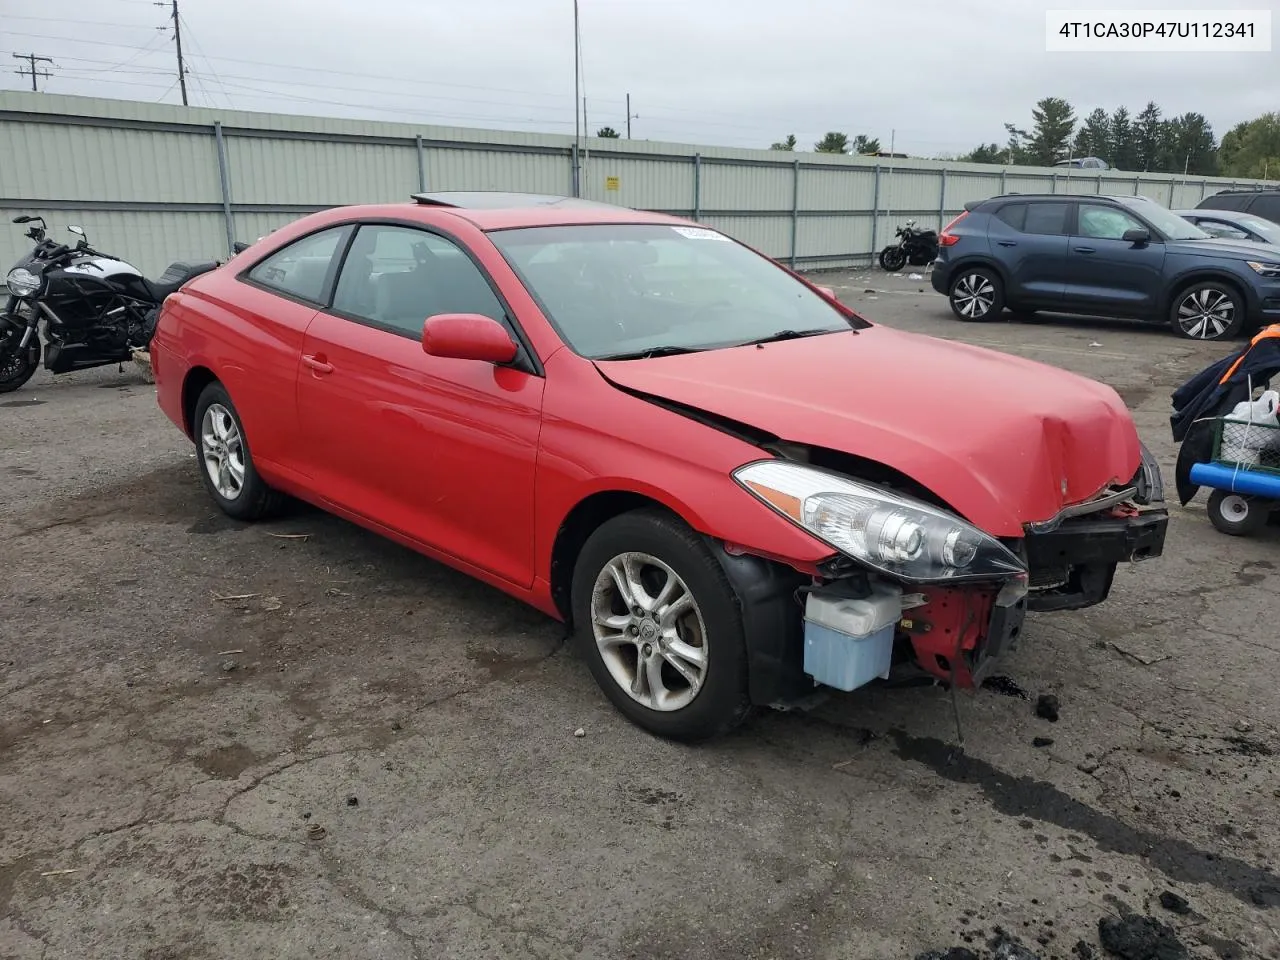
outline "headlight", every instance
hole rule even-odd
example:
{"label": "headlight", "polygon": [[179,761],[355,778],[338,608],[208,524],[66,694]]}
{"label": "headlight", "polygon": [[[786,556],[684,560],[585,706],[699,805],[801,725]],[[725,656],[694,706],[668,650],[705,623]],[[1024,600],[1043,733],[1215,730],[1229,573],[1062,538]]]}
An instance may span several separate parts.
{"label": "headlight", "polygon": [[954,515],[908,496],[795,463],[758,460],[734,471],[733,478],[762,502],[835,549],[868,566],[902,580],[919,583],[967,580],[998,580],[1027,574],[1024,562],[998,540]]}
{"label": "headlight", "polygon": [[1280,263],[1268,262],[1246,261],[1247,265],[1260,275],[1270,279],[1280,279]]}
{"label": "headlight", "polygon": [[30,297],[40,288],[42,281],[42,276],[19,266],[9,272],[6,279],[6,284],[11,294],[21,298]]}

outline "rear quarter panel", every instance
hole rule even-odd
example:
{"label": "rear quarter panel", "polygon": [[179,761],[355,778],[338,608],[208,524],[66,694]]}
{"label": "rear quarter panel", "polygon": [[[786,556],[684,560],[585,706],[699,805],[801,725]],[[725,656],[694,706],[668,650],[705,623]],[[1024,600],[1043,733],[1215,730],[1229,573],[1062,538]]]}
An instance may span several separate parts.
{"label": "rear quarter panel", "polygon": [[234,261],[212,273],[197,278],[167,300],[156,333],[163,352],[156,382],[162,407],[171,419],[181,420],[183,381],[199,368],[207,369],[227,388],[239,415],[258,468],[267,479],[275,479],[276,466],[297,467],[297,440],[296,383],[304,332],[316,310],[237,281]]}

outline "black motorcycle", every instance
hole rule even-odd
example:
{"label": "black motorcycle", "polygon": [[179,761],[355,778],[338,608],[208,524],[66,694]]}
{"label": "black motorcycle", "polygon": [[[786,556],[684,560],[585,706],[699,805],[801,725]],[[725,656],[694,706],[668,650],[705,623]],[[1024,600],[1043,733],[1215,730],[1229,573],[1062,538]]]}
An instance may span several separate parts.
{"label": "black motorcycle", "polygon": [[897,272],[909,263],[914,266],[925,266],[937,258],[939,246],[937,231],[915,228],[915,220],[909,220],[905,225],[896,229],[895,234],[899,241],[886,247],[879,253],[879,266],[889,272]]}
{"label": "black motorcycle", "polygon": [[46,343],[44,365],[53,375],[132,360],[135,351],[148,351],[163,300],[186,282],[219,266],[218,261],[173,262],[158,280],[148,280],[131,263],[91,248],[82,227],[67,227],[79,240],[73,247],[48,239],[45,221],[39,216],[18,216],[12,222],[31,225],[25,235],[36,243],[32,251],[12,267],[5,278],[9,296],[0,316],[0,393],[12,392],[27,382],[40,364],[42,348],[39,327],[43,320]]}

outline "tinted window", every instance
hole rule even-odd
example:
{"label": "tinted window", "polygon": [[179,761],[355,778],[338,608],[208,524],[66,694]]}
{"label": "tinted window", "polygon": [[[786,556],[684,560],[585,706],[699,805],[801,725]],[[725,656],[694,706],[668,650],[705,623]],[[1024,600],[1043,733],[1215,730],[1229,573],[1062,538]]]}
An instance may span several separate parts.
{"label": "tinted window", "polygon": [[457,245],[439,236],[414,228],[389,225],[367,225],[360,227],[343,267],[333,301],[334,310],[416,338],[421,336],[424,321],[430,316],[449,313],[481,314],[502,322],[506,318],[504,309],[480,270]]}
{"label": "tinted window", "polygon": [[1066,227],[1068,204],[1059,202],[1047,202],[1045,203],[1032,203],[1027,206],[1024,228],[1024,232],[1031,234],[1062,235],[1066,233]]}
{"label": "tinted window", "polygon": [[1257,197],[1248,208],[1250,214],[1275,222],[1280,224],[1280,195],[1270,194]]}
{"label": "tinted window", "polygon": [[1243,240],[1249,238],[1249,233],[1223,221],[1199,219],[1195,221],[1198,226],[1207,233],[1216,238],[1239,239]]}
{"label": "tinted window", "polygon": [[1077,233],[1079,236],[1099,239],[1121,240],[1126,231],[1134,229],[1146,229],[1145,225],[1132,216],[1116,207],[1088,203],[1080,205],[1078,213],[1079,225]]}
{"label": "tinted window", "polygon": [[1027,208],[1027,204],[1009,204],[1000,208],[996,213],[996,217],[1015,230],[1022,232],[1024,228]]}
{"label": "tinted window", "polygon": [[1223,193],[1212,196],[1198,204],[1198,208],[1238,211],[1244,210],[1251,197],[1244,194],[1227,194]]}
{"label": "tinted window", "polygon": [[348,227],[344,225],[312,234],[284,247],[261,262],[249,271],[248,278],[257,283],[293,297],[297,297],[315,303],[323,303],[326,295],[326,283],[334,255]]}

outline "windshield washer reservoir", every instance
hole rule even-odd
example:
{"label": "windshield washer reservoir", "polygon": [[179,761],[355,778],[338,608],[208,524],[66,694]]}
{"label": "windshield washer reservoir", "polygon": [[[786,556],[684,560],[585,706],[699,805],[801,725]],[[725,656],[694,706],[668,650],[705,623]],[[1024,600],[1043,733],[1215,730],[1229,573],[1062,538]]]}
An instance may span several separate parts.
{"label": "windshield washer reservoir", "polygon": [[850,692],[876,678],[888,678],[890,669],[895,626],[902,616],[903,604],[901,589],[888,584],[872,583],[862,596],[849,596],[847,591],[815,591],[808,594],[805,608],[804,669],[817,683]]}

